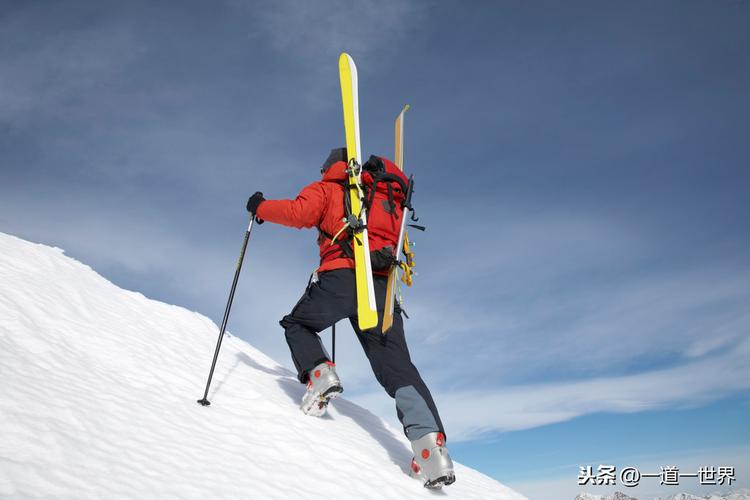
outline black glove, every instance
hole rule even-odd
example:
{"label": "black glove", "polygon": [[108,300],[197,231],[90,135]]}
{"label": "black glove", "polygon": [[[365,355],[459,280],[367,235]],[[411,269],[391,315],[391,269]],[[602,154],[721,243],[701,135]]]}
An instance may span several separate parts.
{"label": "black glove", "polygon": [[265,199],[263,196],[262,192],[257,192],[251,196],[248,200],[246,207],[248,212],[256,214],[258,207]]}

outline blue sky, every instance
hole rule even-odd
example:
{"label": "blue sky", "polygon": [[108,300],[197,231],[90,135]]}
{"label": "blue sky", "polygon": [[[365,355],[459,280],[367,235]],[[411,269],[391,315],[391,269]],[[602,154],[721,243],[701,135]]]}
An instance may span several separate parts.
{"label": "blue sky", "polygon": [[[412,106],[406,117],[406,170],[416,176],[415,207],[429,231],[417,236],[418,279],[405,293],[406,327],[414,359],[440,405],[456,457],[537,499],[576,491],[577,466],[599,461],[689,466],[702,460],[738,467],[738,482],[750,487],[749,376],[750,275],[749,230],[750,3],[736,0],[717,2],[208,2],[3,2],[0,13],[0,230],[63,248],[121,286],[197,310],[220,321],[246,221],[245,198],[258,189],[273,198],[290,197],[314,179],[329,149],[344,144],[336,59],[343,50],[359,63],[362,145],[366,153],[393,155],[393,120],[405,102]],[[291,363],[278,321],[293,306],[317,262],[315,234],[266,224],[253,234],[229,329],[289,367]],[[394,421],[392,404],[373,379],[359,345],[342,324],[336,353],[348,395]]]}

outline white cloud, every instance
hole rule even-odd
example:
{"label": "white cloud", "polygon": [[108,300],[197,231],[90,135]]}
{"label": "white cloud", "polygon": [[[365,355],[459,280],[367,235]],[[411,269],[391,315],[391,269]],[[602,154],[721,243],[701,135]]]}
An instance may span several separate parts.
{"label": "white cloud", "polygon": [[442,229],[440,236],[418,235],[417,260],[421,274],[415,281],[414,289],[405,290],[406,308],[413,319],[406,323],[418,362],[440,386],[455,386],[457,378],[439,353],[450,353],[449,358],[473,376],[473,384],[485,387],[541,381],[575,380],[624,375],[722,352],[736,344],[750,329],[750,270],[736,262],[707,259],[684,266],[662,256],[667,249],[631,225],[602,215],[573,213],[526,213],[521,209],[488,204],[483,213],[500,215],[487,233],[487,219],[467,219],[455,224],[457,235]]}
{"label": "white cloud", "polygon": [[[599,412],[617,412],[628,413],[665,408],[700,406],[733,393],[750,389],[750,366],[746,362],[750,347],[750,339],[737,344],[731,352],[698,361],[689,362],[673,368],[646,371],[638,374],[615,377],[598,377],[579,381],[521,385],[479,390],[453,391],[437,390],[435,396],[447,429],[454,440],[463,440],[476,438],[487,432],[520,430],[565,421],[582,415]],[[392,403],[388,404],[378,393],[354,398],[377,411],[383,417],[392,420]],[[585,358],[579,361],[585,363]]]}

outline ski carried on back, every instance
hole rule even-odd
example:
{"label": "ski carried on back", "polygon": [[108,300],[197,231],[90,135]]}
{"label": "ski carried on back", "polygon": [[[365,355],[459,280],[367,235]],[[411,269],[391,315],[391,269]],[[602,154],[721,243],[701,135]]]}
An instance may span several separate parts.
{"label": "ski carried on back", "polygon": [[[409,250],[408,237],[406,230],[407,221],[411,207],[411,197],[413,185],[412,179],[410,178],[407,192],[403,205],[403,211],[397,247],[395,256],[398,262],[402,251],[406,250],[407,264],[404,269],[405,273],[404,277],[407,284],[411,285],[411,255]],[[385,333],[392,327],[393,323],[394,308],[396,299],[396,289],[399,269],[403,269],[399,262],[391,268],[389,275],[387,284],[382,331]],[[408,103],[402,110],[396,119],[395,124],[395,149],[394,160],[399,169],[403,170],[404,122],[404,116],[409,107]]]}
{"label": "ski carried on back", "polygon": [[378,314],[375,296],[367,228],[367,214],[363,203],[364,195],[361,180],[361,152],[359,128],[357,68],[353,60],[347,53],[342,53],[339,59],[339,68],[348,161],[349,192],[352,220],[347,221],[352,231],[352,237],[355,265],[358,320],[358,325],[361,330],[368,330],[376,327],[378,323]]}
{"label": "ski carried on back", "polygon": [[[392,327],[395,302],[396,286],[398,275],[399,266],[395,265],[390,271],[387,284],[383,323],[382,330],[385,334]],[[395,141],[394,162],[403,172],[403,150],[404,130],[403,126],[405,113],[409,108],[408,103],[399,114],[396,119],[395,124]],[[403,213],[398,244],[395,257],[399,260],[402,247],[402,243],[405,233],[406,213]]]}

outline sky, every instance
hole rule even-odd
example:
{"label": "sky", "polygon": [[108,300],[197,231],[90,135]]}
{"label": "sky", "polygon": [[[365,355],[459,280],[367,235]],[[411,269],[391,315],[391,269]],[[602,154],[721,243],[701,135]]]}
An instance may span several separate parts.
{"label": "sky", "polygon": [[[349,52],[358,64],[362,146],[365,154],[393,155],[393,120],[406,102],[405,169],[417,179],[413,205],[428,231],[414,236],[418,277],[403,293],[410,352],[440,407],[453,456],[534,498],[556,498],[560,491],[604,493],[606,488],[576,485],[580,465],[697,466],[737,466],[737,486],[750,486],[750,338],[750,218],[750,123],[750,1],[490,2],[355,1],[303,2],[1,2],[0,10],[0,231],[63,248],[120,286],[221,319],[247,222],[244,201],[258,189],[268,198],[290,198],[315,179],[328,151],[345,143],[336,62],[341,51]],[[288,367],[292,365],[278,320],[290,311],[318,262],[315,233],[265,224],[253,232],[228,329]],[[337,334],[337,365],[348,397],[397,424],[392,403],[375,381],[349,326],[342,322]],[[660,488],[657,481],[639,490],[644,494],[699,490],[694,482]]]}

